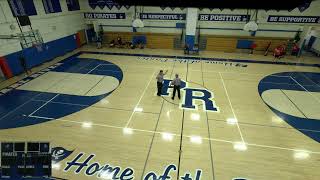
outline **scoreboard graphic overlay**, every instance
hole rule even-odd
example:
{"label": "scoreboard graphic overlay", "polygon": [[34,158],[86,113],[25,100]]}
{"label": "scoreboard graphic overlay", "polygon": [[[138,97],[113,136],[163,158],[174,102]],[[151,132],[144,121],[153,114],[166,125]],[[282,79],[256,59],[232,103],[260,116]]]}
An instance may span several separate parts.
{"label": "scoreboard graphic overlay", "polygon": [[50,142],[1,142],[1,156],[0,163],[1,167],[0,174],[0,179],[15,179],[15,180],[27,178],[45,179],[51,177],[51,157]]}

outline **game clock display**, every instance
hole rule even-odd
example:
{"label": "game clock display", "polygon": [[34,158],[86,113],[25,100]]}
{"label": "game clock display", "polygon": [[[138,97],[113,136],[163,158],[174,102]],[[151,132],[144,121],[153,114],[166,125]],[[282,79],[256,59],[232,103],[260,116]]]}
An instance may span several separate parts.
{"label": "game clock display", "polygon": [[51,157],[50,144],[47,142],[1,142],[1,156],[0,163],[1,167],[0,172],[0,179],[20,179],[36,177],[51,177]]}

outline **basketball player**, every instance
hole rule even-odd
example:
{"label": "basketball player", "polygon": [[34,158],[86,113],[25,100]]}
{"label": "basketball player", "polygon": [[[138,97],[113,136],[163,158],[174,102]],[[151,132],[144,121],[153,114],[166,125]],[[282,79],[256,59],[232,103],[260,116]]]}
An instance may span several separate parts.
{"label": "basketball player", "polygon": [[161,96],[162,92],[162,90],[164,78],[163,78],[166,73],[167,73],[167,69],[165,73],[163,73],[163,70],[160,70],[160,71],[156,78],[157,80],[157,95],[160,96]]}
{"label": "basketball player", "polygon": [[175,77],[176,78],[171,81],[171,86],[172,84],[174,89],[173,92],[172,100],[174,100],[175,94],[177,90],[178,92],[178,96],[179,100],[181,96],[180,95],[180,89],[181,83],[181,79],[180,79],[178,74],[176,74]]}

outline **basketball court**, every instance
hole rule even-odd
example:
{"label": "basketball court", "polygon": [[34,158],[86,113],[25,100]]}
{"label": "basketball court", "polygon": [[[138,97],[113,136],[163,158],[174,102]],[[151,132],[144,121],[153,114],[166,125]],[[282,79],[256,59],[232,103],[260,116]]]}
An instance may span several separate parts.
{"label": "basketball court", "polygon": [[[85,46],[79,50],[38,68],[32,76],[13,79],[6,83],[11,85],[1,91],[0,102],[0,141],[51,141],[52,152],[56,162],[52,165],[54,177],[65,179],[131,179],[164,179],[167,170],[168,179],[183,179],[189,173],[191,179],[204,179],[229,180],[239,178],[254,180],[285,179],[316,180],[320,175],[319,169],[320,151],[319,113],[320,97],[320,76],[316,58],[298,61],[289,59],[277,61],[257,55],[204,53],[199,56],[184,56],[180,51],[170,50],[125,50],[103,49],[99,50],[89,46]],[[165,86],[162,98],[156,95],[156,76],[161,69],[168,70],[164,80],[172,80],[175,74],[179,74],[186,86],[181,90],[182,98],[171,100],[172,89]],[[198,98],[205,96],[209,98],[202,100]]]}

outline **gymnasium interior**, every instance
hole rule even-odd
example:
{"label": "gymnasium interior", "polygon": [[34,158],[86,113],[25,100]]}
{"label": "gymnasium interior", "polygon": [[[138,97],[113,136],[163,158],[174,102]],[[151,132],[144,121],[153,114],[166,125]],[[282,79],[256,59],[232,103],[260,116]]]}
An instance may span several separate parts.
{"label": "gymnasium interior", "polygon": [[95,179],[126,180],[138,179],[147,180],[320,180],[320,0],[263,0],[259,1],[247,0],[238,1],[234,0],[86,0],[0,0],[0,179],[17,180],[91,180]]}

